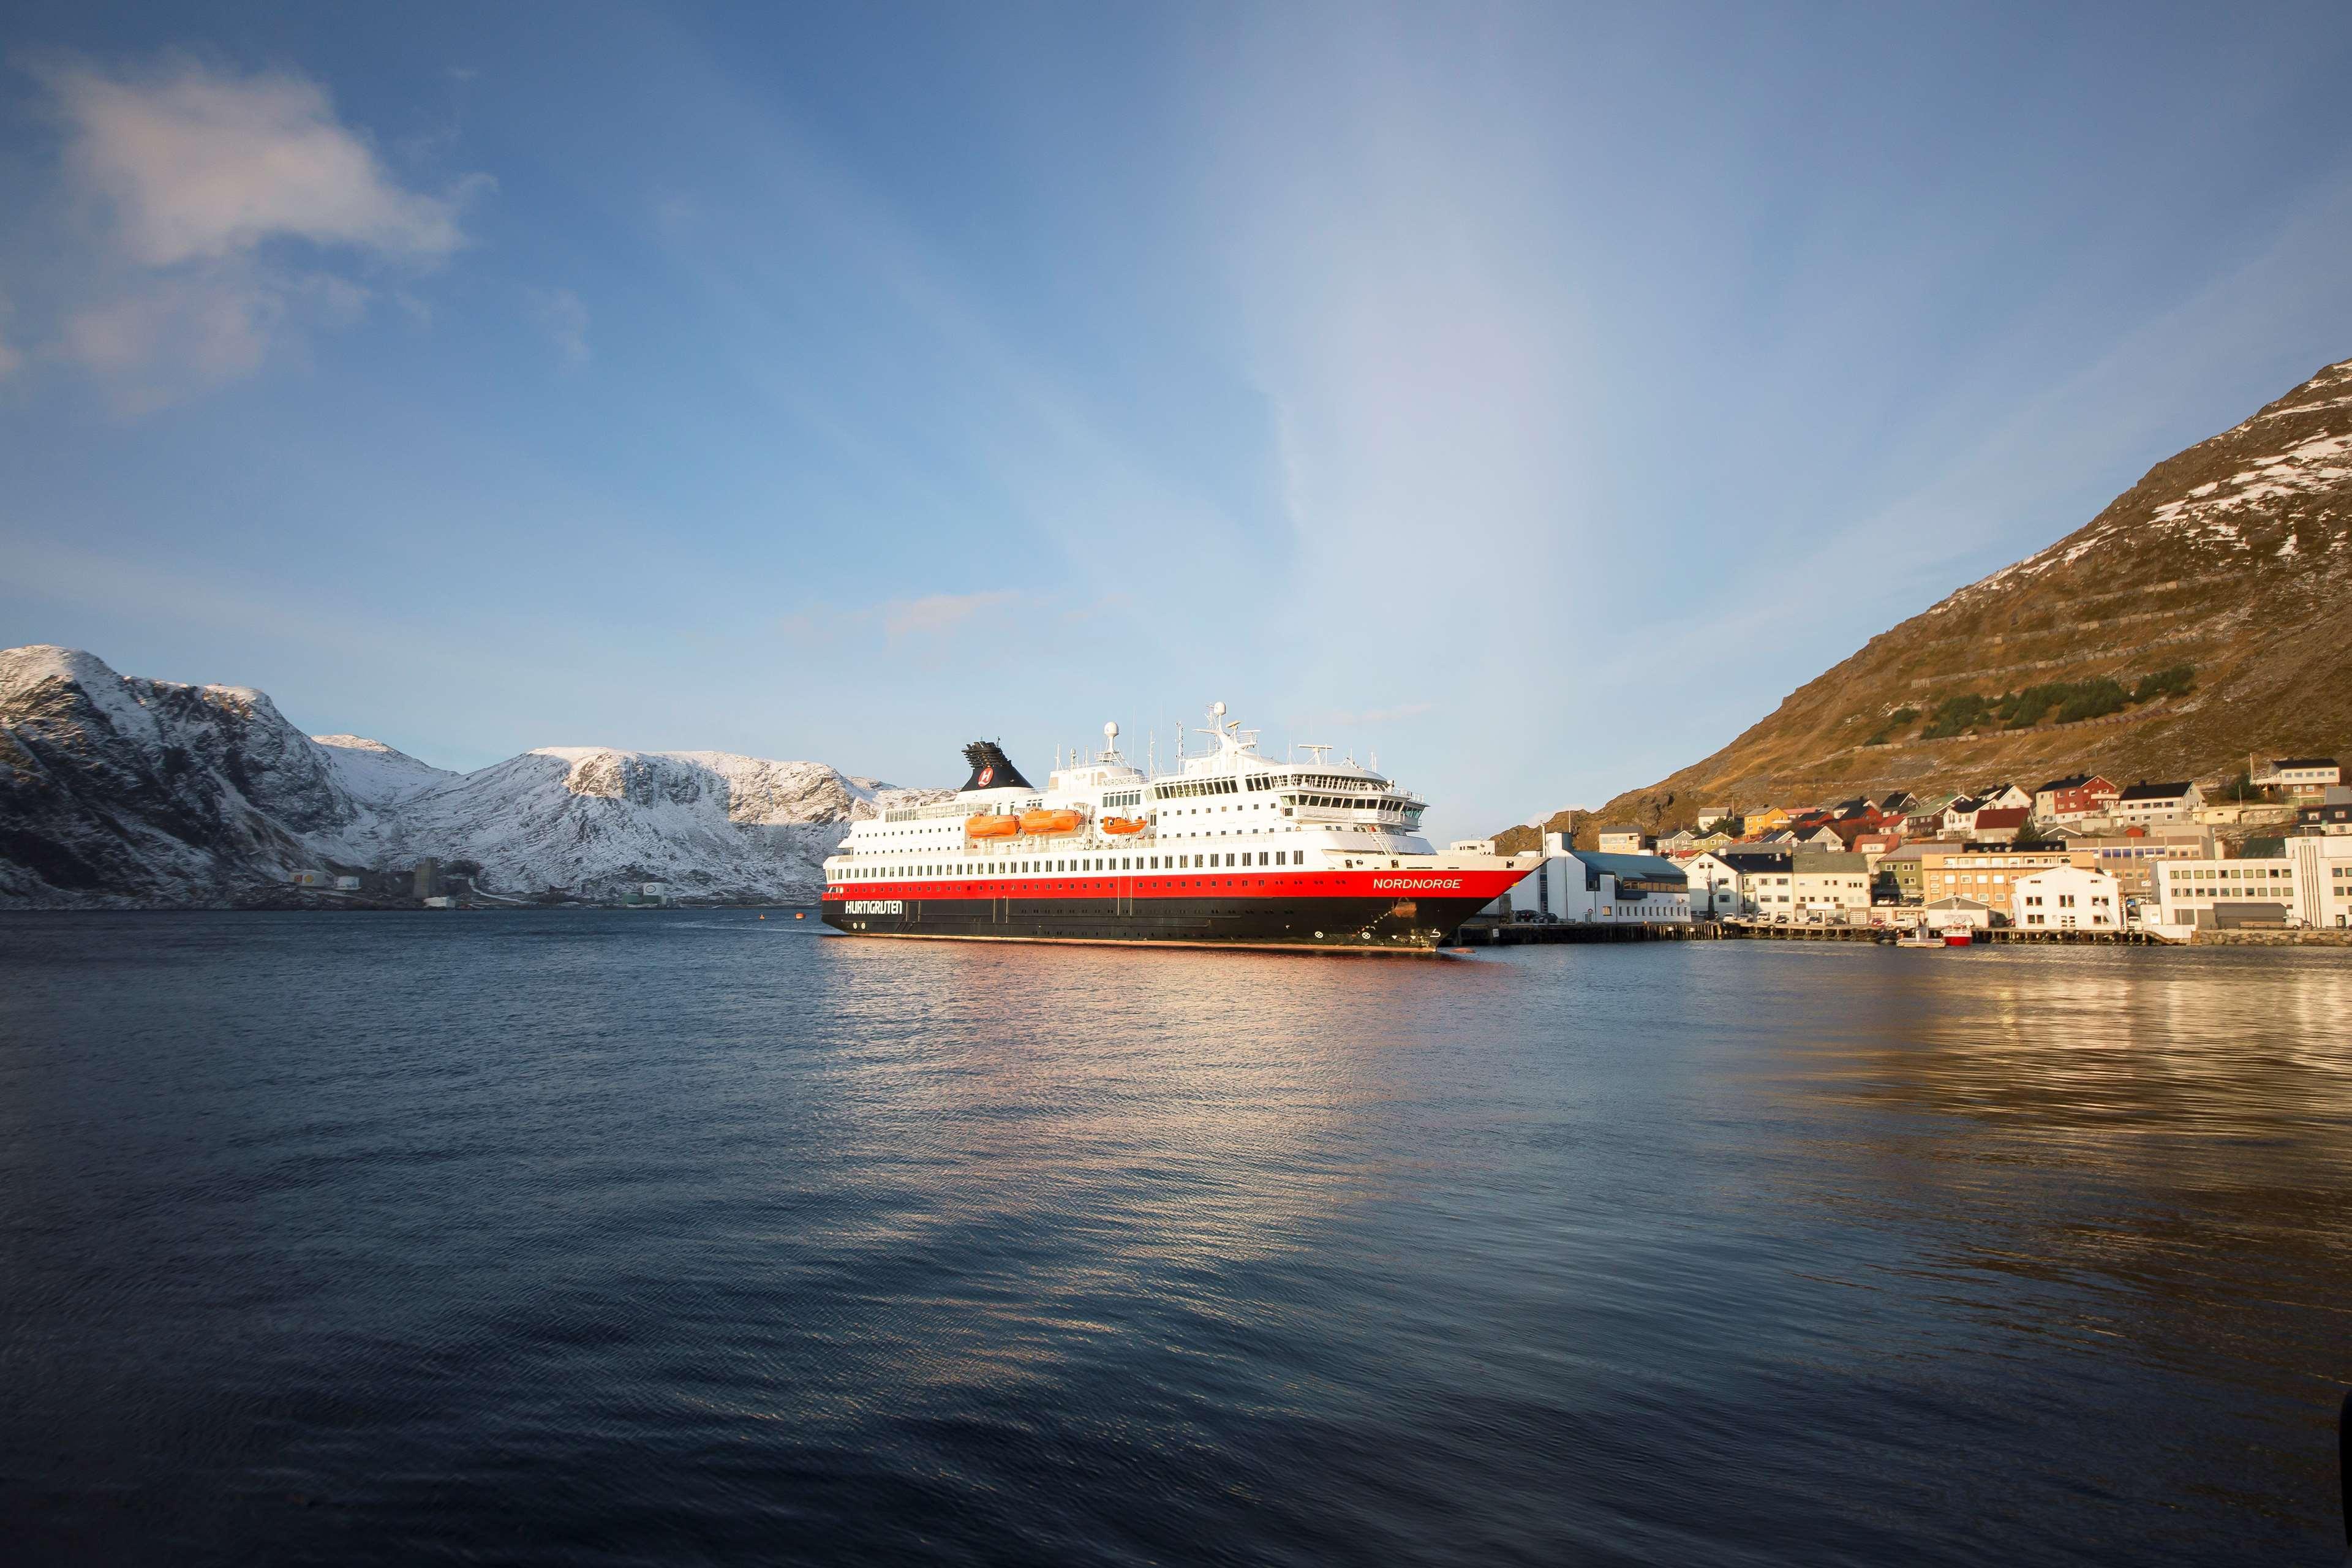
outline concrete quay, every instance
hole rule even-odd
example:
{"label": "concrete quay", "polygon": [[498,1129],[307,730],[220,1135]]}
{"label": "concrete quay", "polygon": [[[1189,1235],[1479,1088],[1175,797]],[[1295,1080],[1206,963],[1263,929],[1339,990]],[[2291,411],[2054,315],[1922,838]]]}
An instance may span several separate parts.
{"label": "concrete quay", "polygon": [[[1895,928],[1836,925],[1786,925],[1739,921],[1612,924],[1570,922],[1512,923],[1486,921],[1465,924],[1454,941],[1459,946],[1726,940],[1851,942],[1893,944],[1902,932]],[[2168,945],[2140,931],[2100,931],[2002,928],[1970,931],[1974,944]]]}

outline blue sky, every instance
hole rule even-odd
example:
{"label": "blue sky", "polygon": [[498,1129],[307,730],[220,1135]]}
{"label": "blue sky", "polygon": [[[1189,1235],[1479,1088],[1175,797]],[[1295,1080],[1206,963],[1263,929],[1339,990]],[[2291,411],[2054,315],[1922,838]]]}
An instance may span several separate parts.
{"label": "blue sky", "polygon": [[2060,9],[1210,6],[135,7],[17,4],[0,35],[0,637],[88,647],[125,672],[263,687],[306,729],[368,732],[446,766],[478,766],[533,745],[601,743],[815,758],[902,783],[952,782],[961,742],[994,733],[1033,771],[1116,717],[1139,742],[1223,698],[1266,738],[1351,747],[1432,796],[1438,832],[1475,832],[1647,782],[1712,750],[1876,631],[2078,525],[2155,462],[2352,351],[2352,146],[2342,110],[2352,19],[2343,7]]}

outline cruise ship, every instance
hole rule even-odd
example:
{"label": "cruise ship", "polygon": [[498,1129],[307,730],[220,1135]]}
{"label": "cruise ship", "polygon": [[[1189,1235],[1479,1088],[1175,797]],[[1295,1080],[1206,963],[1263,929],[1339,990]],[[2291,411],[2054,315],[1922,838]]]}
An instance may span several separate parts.
{"label": "cruise ship", "polygon": [[971,773],[953,797],[861,820],[825,866],[824,922],[854,936],[1430,953],[1527,872],[1524,864],[1489,854],[1434,852],[1419,832],[1425,802],[1372,770],[1309,745],[1306,763],[1269,759],[1220,702],[1210,708],[1209,750],[1179,758],[1175,773],[1151,774],[1120,754],[1117,723],[1105,724],[1103,750],[1053,771],[1042,791],[1026,780],[995,742],[975,742],[963,749]]}

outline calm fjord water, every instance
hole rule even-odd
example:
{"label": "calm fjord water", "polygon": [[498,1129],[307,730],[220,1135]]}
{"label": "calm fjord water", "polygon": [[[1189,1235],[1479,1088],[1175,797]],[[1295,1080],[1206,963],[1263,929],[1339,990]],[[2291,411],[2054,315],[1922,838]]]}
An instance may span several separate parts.
{"label": "calm fjord water", "polygon": [[2352,963],[2323,952],[1984,950],[1952,953],[1752,943],[1529,949],[1427,963],[826,940],[791,920],[686,912],[451,916],[100,915],[0,919],[0,1529],[17,1562],[1895,1563],[2337,1562],[2331,1416],[2352,1363]]}

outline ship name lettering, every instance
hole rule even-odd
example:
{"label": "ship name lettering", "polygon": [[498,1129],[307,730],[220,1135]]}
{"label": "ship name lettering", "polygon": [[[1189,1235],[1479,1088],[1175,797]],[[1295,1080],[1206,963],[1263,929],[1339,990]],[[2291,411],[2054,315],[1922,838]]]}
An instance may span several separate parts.
{"label": "ship name lettering", "polygon": [[1391,889],[1420,890],[1444,889],[1458,889],[1462,885],[1459,879],[1417,879],[1395,878],[1375,878],[1372,884],[1375,889]]}

